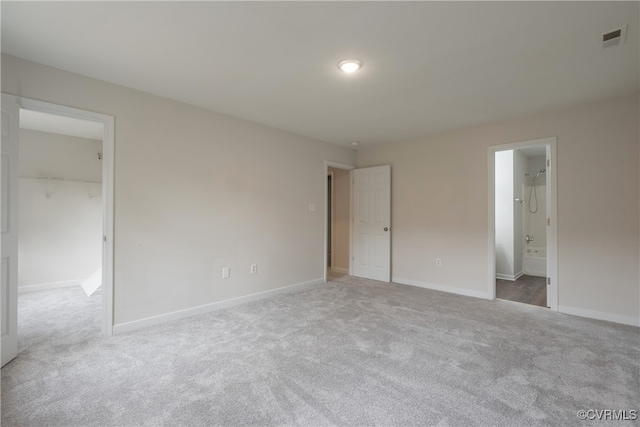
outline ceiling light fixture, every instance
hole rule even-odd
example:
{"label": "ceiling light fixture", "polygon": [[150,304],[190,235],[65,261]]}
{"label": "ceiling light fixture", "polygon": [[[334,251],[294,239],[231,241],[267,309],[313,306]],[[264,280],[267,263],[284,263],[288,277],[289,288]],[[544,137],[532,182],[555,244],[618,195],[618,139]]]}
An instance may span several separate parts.
{"label": "ceiling light fixture", "polygon": [[348,73],[352,73],[358,70],[362,67],[362,62],[358,60],[352,59],[347,59],[349,60],[345,60],[341,61],[338,65],[338,68],[344,72]]}
{"label": "ceiling light fixture", "polygon": [[359,144],[359,142],[358,141],[355,141],[351,142],[351,145],[354,146],[358,146]]}

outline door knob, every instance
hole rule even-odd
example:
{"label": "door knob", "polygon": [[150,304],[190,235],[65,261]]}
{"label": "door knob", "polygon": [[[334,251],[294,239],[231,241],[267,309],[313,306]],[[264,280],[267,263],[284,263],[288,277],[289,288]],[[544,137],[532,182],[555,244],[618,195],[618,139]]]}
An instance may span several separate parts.
{"label": "door knob", "polygon": [[384,230],[385,232],[388,231],[388,227],[384,227]]}

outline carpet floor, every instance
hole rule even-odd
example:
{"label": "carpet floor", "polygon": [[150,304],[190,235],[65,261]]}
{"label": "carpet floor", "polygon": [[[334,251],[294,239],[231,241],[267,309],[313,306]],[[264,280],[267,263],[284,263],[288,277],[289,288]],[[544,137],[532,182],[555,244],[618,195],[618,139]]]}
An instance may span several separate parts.
{"label": "carpet floor", "polygon": [[488,301],[401,285],[384,283],[344,276],[309,290],[276,297],[110,337],[100,336],[100,297],[87,298],[79,287],[20,295],[20,355],[1,370],[1,426],[154,425],[222,425],[229,426],[330,425],[438,426],[637,425],[638,421],[583,421],[577,416],[578,410],[640,410],[640,336],[638,328],[559,314],[547,309],[504,301]]}

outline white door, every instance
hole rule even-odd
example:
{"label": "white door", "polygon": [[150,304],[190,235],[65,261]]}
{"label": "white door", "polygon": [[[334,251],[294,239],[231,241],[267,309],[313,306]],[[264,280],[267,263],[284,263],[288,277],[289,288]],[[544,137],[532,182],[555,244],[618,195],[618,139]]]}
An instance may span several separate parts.
{"label": "white door", "polygon": [[391,230],[391,204],[390,165],[381,166],[354,170],[353,197],[353,245],[352,272],[354,276],[389,282],[391,278],[391,260],[390,256]]}
{"label": "white door", "polygon": [[1,263],[1,299],[0,303],[1,355],[1,362],[3,366],[17,356],[17,307],[18,239],[18,188],[19,106],[10,96],[2,94],[1,111],[2,116],[1,127],[2,138],[1,143],[0,183],[1,189],[0,209],[1,213],[1,247],[0,251]]}

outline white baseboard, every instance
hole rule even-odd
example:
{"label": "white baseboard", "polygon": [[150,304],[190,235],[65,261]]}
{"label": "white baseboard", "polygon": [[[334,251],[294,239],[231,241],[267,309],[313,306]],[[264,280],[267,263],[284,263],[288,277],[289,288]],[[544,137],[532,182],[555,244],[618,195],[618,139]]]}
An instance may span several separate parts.
{"label": "white baseboard", "polygon": [[487,292],[469,290],[467,289],[423,282],[410,279],[405,279],[396,277],[392,277],[392,282],[400,284],[408,285],[413,286],[450,293],[472,297],[484,299],[491,299]]}
{"label": "white baseboard", "polygon": [[317,279],[311,281],[300,283],[240,297],[194,307],[138,320],[115,325],[113,327],[113,334],[115,335],[171,321],[202,314],[247,303],[275,296],[281,294],[295,292],[305,290],[317,285],[325,283],[323,279]]}
{"label": "white baseboard", "polygon": [[55,289],[62,288],[77,286],[80,286],[81,280],[72,280],[70,281],[65,281],[48,283],[31,285],[19,286],[18,289],[18,293],[22,293]]}
{"label": "white baseboard", "polygon": [[524,272],[520,272],[514,276],[496,273],[496,279],[500,279],[504,280],[515,281],[519,278],[524,274],[526,274]]}
{"label": "white baseboard", "polygon": [[578,308],[559,305],[558,310],[559,312],[576,316],[608,321],[616,323],[640,327],[640,318],[636,317],[618,315],[616,314],[608,313],[585,309]]}
{"label": "white baseboard", "polygon": [[344,274],[349,274],[349,269],[347,268],[332,267],[331,270],[333,272]]}

